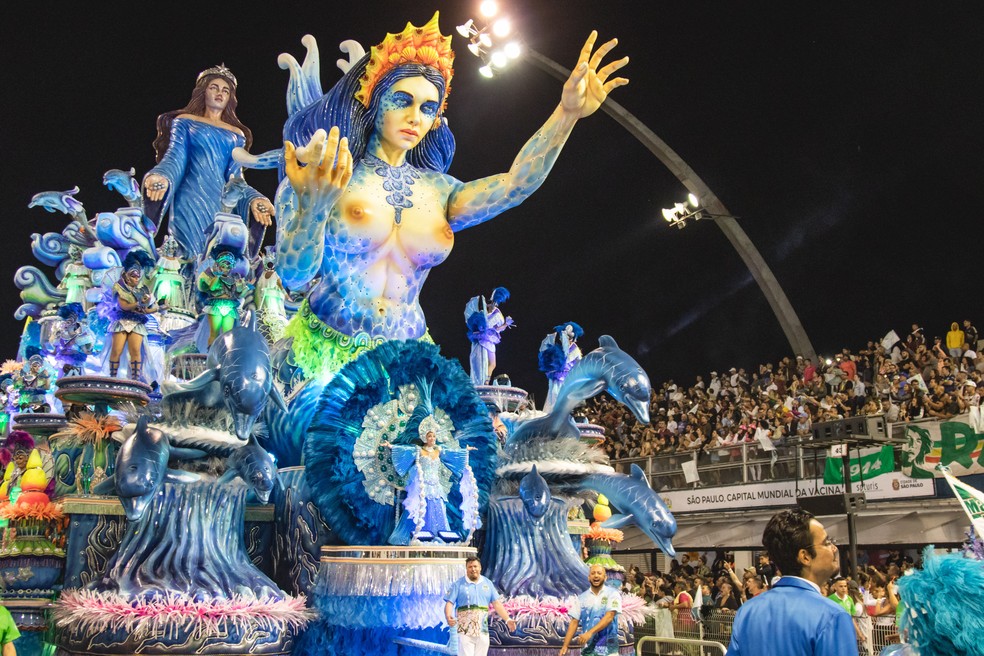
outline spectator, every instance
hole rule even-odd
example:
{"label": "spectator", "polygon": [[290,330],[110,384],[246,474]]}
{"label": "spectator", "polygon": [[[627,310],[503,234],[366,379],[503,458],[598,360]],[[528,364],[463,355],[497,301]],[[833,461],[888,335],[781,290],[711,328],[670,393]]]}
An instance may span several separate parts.
{"label": "spectator", "polygon": [[958,322],[952,322],[950,331],[946,334],[946,346],[949,356],[955,359],[962,357],[963,350],[963,346],[966,340],[964,332],[960,328]]}
{"label": "spectator", "polygon": [[965,319],[963,322],[963,330],[965,337],[965,341],[970,344],[970,348],[976,351],[978,347],[979,334],[976,328],[974,327],[969,319]]}
{"label": "spectator", "polygon": [[743,601],[746,601],[766,591],[766,584],[762,577],[757,575],[748,578],[744,583],[743,596]]}

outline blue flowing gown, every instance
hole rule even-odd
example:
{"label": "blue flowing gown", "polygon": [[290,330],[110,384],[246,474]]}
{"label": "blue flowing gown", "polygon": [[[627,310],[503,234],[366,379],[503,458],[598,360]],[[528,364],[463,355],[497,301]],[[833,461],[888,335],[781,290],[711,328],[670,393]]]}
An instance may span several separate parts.
{"label": "blue flowing gown", "polygon": [[[172,124],[170,143],[164,157],[148,174],[159,174],[168,179],[170,186],[160,210],[161,215],[170,208],[170,231],[183,248],[186,257],[196,257],[202,254],[216,213],[220,211],[223,190],[230,176],[241,176],[241,166],[233,160],[232,153],[235,148],[245,146],[245,138],[236,132],[190,118],[175,118]],[[248,223],[250,202],[263,195],[249,186],[234,211]]]}

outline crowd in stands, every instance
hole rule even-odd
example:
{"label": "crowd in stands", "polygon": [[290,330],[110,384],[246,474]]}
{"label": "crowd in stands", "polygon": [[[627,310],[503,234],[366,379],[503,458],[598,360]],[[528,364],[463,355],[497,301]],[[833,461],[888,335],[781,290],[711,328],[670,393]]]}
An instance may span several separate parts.
{"label": "crowd in stands", "polygon": [[758,442],[757,433],[764,429],[775,446],[783,446],[790,436],[810,436],[813,423],[881,413],[890,422],[953,417],[979,407],[984,385],[984,355],[977,351],[979,336],[971,321],[965,320],[962,325],[954,322],[945,336],[928,339],[917,323],[903,339],[893,333],[854,352],[846,348],[832,358],[816,363],[802,356],[786,357],[776,364],[764,364],[751,371],[734,367],[722,374],[712,370],[707,380],[698,375],[694,384],[686,388],[669,379],[653,389],[650,404],[651,424],[640,425],[627,409],[605,395],[594,397],[583,411],[588,421],[606,427],[608,455],[613,459],[644,458],[657,455],[696,451],[708,453],[712,462],[735,453],[742,443]]}
{"label": "crowd in stands", "polygon": [[[670,572],[642,573],[637,566],[629,566],[622,593],[638,595],[648,603],[672,611],[674,629],[679,636],[693,633],[698,621],[706,622],[706,632],[719,633],[715,638],[727,638],[730,633],[730,618],[745,601],[768,590],[781,575],[766,553],[760,552],[757,565],[736,573],[733,555],[721,552],[710,567],[702,554],[692,559],[688,553],[671,562]],[[912,559],[896,551],[890,551],[880,566],[869,565],[859,571],[857,579],[836,576],[821,588],[821,592],[842,606],[854,619],[861,654],[872,654],[894,638],[899,601],[896,581],[905,571],[914,566]]]}

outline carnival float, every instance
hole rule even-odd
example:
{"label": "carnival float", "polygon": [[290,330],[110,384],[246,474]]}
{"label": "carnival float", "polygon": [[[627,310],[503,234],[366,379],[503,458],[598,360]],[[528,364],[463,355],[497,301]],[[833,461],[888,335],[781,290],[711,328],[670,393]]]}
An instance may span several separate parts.
{"label": "carnival float", "polygon": [[[538,358],[551,387],[547,408],[536,410],[525,392],[494,373],[496,345],[513,320],[501,313],[509,292],[501,287],[467,302],[464,323],[473,348],[468,370],[442,355],[430,336],[418,295],[431,270],[449,256],[456,233],[489,220],[523,201],[544,181],[576,122],[594,113],[623,78],[615,76],[627,60],[603,61],[615,45],[588,39],[554,113],[521,150],[509,172],[466,183],[447,175],[455,142],[445,118],[454,54],[435,17],[420,28],[409,24],[368,51],[347,41],[339,79],[324,91],[316,40],[305,35],[303,63],[286,53],[278,61],[289,73],[282,149],[251,155],[252,133],[235,116],[237,77],[222,64],[200,73],[187,106],[158,117],[157,166],[140,176],[132,169],[108,169],[102,183],[122,196],[121,208],[89,213],[74,189],[38,192],[29,206],[65,216],[65,228],[33,237],[32,251],[42,267],[25,265],[15,275],[25,325],[16,357],[1,368],[8,424],[0,516],[7,522],[0,547],[5,602],[36,642],[18,645],[19,653],[92,654],[454,654],[455,635],[443,615],[444,596],[470,555],[479,555],[518,627],[489,618],[493,653],[534,654],[558,648],[567,629],[567,604],[589,586],[581,539],[617,588],[622,574],[609,553],[622,525],[634,523],[670,556],[676,522],[641,470],[616,474],[599,446],[604,432],[571,417],[578,404],[605,391],[647,423],[650,386],[646,372],[608,335],[583,355],[581,326],[561,323],[545,337]],[[646,618],[641,602],[625,599],[620,617],[620,653],[633,652],[632,624]],[[281,181],[272,201],[245,182],[248,169],[278,169]]]}

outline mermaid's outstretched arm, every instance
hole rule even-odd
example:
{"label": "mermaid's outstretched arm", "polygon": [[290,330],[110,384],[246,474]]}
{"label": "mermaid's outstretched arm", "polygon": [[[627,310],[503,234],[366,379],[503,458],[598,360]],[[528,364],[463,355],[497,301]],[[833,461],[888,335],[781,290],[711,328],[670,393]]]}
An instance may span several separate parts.
{"label": "mermaid's outstretched arm", "polygon": [[547,121],[521,149],[509,172],[458,185],[449,198],[448,220],[454,232],[480,224],[519,204],[535,191],[544,182],[577,120],[596,112],[611,90],[628,83],[625,77],[608,78],[628,62],[628,56],[610,63],[599,70],[600,62],[618,42],[614,39],[602,45],[592,54],[597,34],[593,30],[581,51],[578,63],[564,86],[561,102]]}
{"label": "mermaid's outstretched arm", "polygon": [[277,201],[279,210],[277,270],[285,286],[293,290],[307,283],[319,273],[325,248],[325,231],[329,212],[346,187],[352,175],[353,163],[346,138],[340,138],[338,127],[333,127],[328,135],[322,130],[317,130],[307,145],[297,149],[289,140],[284,147],[284,160],[286,179],[277,192]]}

